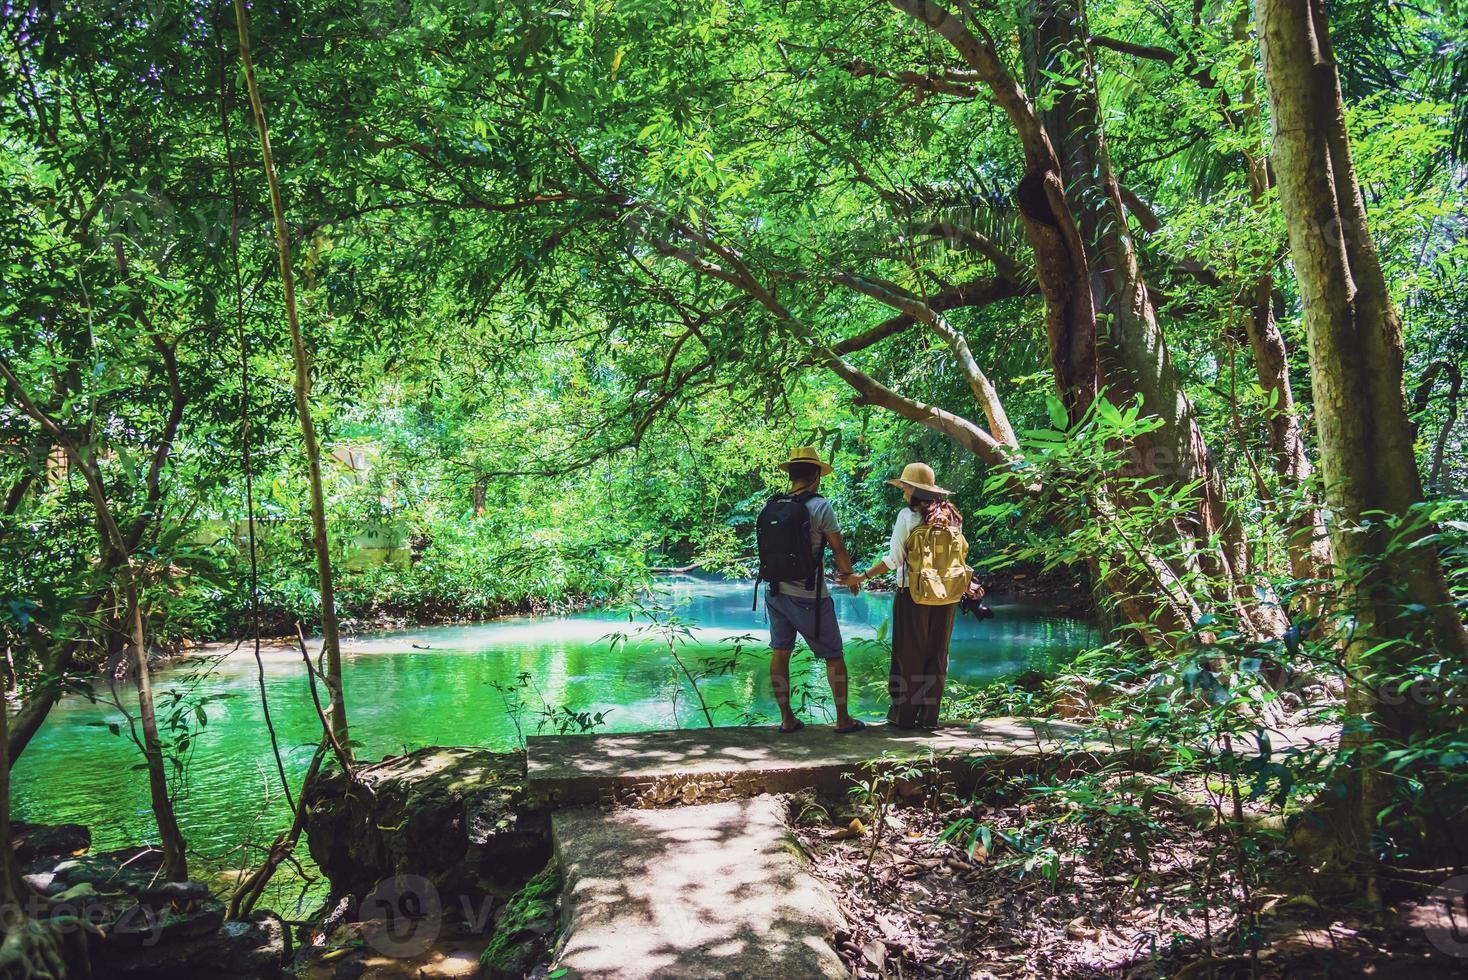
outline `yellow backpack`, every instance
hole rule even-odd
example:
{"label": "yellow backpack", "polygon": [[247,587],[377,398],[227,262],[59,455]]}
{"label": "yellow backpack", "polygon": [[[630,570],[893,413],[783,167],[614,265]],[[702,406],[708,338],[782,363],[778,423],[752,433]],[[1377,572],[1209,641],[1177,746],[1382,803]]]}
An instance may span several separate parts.
{"label": "yellow backpack", "polygon": [[965,562],[969,544],[961,532],[953,527],[922,524],[913,529],[906,542],[907,573],[911,597],[915,604],[938,606],[956,604],[962,599],[971,582],[972,570]]}

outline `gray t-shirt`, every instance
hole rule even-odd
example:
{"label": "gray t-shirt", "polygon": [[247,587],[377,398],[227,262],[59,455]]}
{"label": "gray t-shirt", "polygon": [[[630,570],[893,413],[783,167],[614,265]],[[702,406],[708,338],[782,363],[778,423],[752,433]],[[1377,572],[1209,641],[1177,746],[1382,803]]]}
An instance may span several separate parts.
{"label": "gray t-shirt", "polygon": [[[825,574],[823,558],[824,552],[824,535],[839,531],[834,509],[829,501],[823,497],[813,497],[804,502],[810,514],[810,529],[812,553],[822,565],[821,574]],[[805,598],[814,598],[817,594],[816,590],[807,588],[805,582],[780,582],[778,592],[783,595]],[[823,580],[816,583],[821,595],[829,595],[829,587]]]}

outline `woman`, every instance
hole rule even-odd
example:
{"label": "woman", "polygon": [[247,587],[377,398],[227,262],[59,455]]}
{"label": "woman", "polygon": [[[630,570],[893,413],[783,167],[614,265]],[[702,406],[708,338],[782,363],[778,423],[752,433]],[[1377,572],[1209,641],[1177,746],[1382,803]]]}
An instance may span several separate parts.
{"label": "woman", "polygon": [[936,485],[933,469],[924,463],[908,463],[899,479],[886,481],[902,490],[907,506],[896,517],[886,557],[863,574],[852,574],[845,583],[855,595],[863,582],[892,570],[896,571],[897,584],[892,623],[892,659],[889,674],[889,724],[902,729],[937,727],[947,670],[950,641],[958,606],[954,605],[921,605],[914,602],[909,590],[906,549],[910,533],[922,523],[962,530],[962,516],[947,498],[951,492]]}

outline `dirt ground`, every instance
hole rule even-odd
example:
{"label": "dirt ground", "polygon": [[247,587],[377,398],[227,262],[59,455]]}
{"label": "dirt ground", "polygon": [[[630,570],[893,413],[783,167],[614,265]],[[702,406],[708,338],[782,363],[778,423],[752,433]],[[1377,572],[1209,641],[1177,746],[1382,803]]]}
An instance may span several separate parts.
{"label": "dirt ground", "polygon": [[[1241,845],[1229,832],[1193,814],[1159,817],[1142,833],[1123,818],[1074,813],[1074,808],[1020,797],[958,804],[898,799],[882,816],[846,801],[807,799],[797,804],[798,839],[840,905],[852,929],[837,937],[838,952],[860,978],[1137,977],[1459,977],[1468,975],[1468,934],[1460,915],[1454,934],[1442,907],[1423,902],[1424,887],[1400,889],[1381,915],[1336,906],[1316,896],[1329,890],[1297,867],[1282,849]],[[1458,938],[1445,951],[1427,940],[1433,925]],[[967,818],[973,830],[941,841],[944,830]],[[884,824],[879,840],[872,823]]]}

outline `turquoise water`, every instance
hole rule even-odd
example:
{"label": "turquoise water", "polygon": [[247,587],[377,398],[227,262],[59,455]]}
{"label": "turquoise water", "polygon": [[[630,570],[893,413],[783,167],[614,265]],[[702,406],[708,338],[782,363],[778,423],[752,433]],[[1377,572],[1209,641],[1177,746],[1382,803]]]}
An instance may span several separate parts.
{"label": "turquoise water", "polygon": [[[361,635],[343,641],[345,689],[357,754],[366,759],[436,743],[509,749],[537,729],[540,707],[565,705],[606,716],[602,731],[631,731],[703,724],[702,713],[662,639],[638,632],[648,620],[624,611],[599,610],[566,617],[537,617]],[[208,723],[197,730],[176,810],[186,837],[206,865],[238,866],[241,842],[267,840],[287,819],[262,718],[253,652],[242,646],[222,656],[192,659],[157,672],[155,684],[161,706],[177,691],[185,704],[222,695],[202,705]],[[99,850],[156,838],[138,751],[126,737],[126,720],[116,707],[71,697],[56,707],[14,770],[13,807],[20,820],[80,822],[90,827]],[[659,601],[689,629],[676,647],[692,669],[733,658],[740,640],[744,648],[730,669],[699,684],[721,725],[776,717],[768,683],[764,607],[750,611],[751,585],[683,577],[668,582]],[[997,617],[982,623],[960,615],[952,648],[950,676],[961,681],[980,682],[1031,667],[1047,669],[1093,638],[1087,624],[1018,607],[995,606]],[[879,718],[885,711],[885,627],[891,596],[842,592],[836,597],[858,713]],[[303,773],[320,731],[298,653],[272,648],[265,655],[267,693],[294,786]],[[813,695],[827,694],[822,668],[798,654],[796,687],[804,680]],[[122,705],[135,705],[133,691],[119,690]],[[122,725],[123,738],[110,733],[108,722]],[[614,642],[609,633],[629,633],[626,643]]]}

